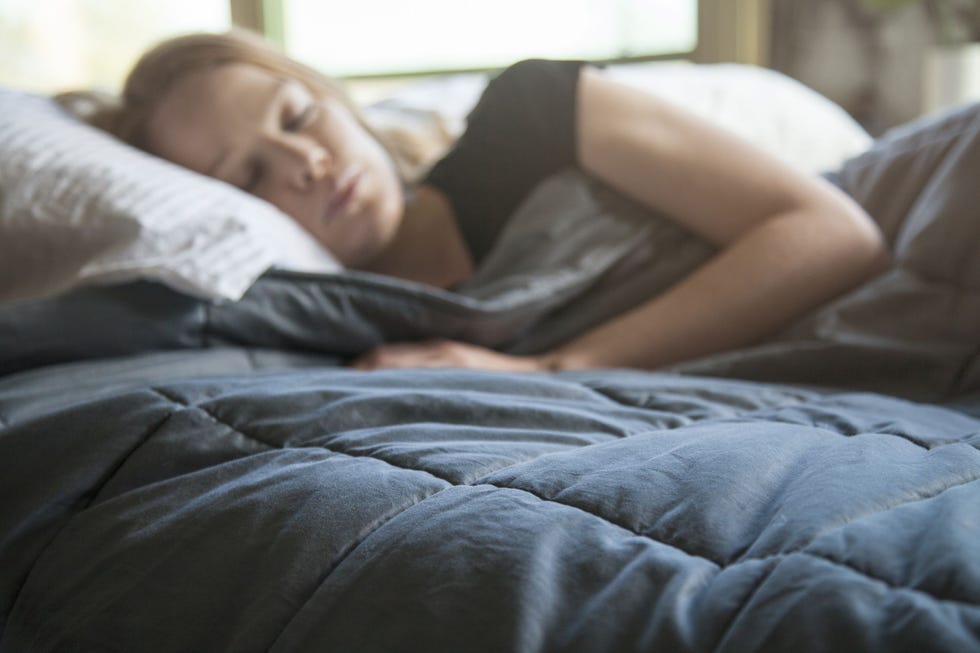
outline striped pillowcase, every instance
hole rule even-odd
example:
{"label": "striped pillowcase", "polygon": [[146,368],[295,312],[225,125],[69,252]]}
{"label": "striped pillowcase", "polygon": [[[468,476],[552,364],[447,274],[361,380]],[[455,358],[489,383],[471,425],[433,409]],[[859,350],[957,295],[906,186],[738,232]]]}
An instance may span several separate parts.
{"label": "striped pillowcase", "polygon": [[342,269],[338,262],[298,225],[273,206],[215,179],[210,179],[130,147],[68,115],[50,99],[0,88],[0,302],[52,295],[81,285],[115,283],[144,279],[165,283],[178,291],[213,300],[237,300],[265,270],[273,266],[310,272],[336,272]]}

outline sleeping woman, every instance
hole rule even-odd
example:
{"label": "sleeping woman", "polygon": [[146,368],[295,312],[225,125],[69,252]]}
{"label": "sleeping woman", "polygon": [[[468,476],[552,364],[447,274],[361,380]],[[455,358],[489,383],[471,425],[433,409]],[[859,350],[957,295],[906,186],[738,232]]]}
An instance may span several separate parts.
{"label": "sleeping woman", "polygon": [[188,35],[165,42],[145,54],[128,76],[119,105],[95,121],[129,143],[198,172],[223,180],[275,205],[299,223],[346,266],[452,289],[470,279],[522,199],[544,178],[571,166],[644,206],[663,213],[718,248],[717,254],[669,289],[557,347],[535,355],[517,356],[449,340],[382,344],[353,361],[356,368],[448,366],[520,371],[560,370],[587,367],[632,367],[649,369],[758,342],[817,307],[883,271],[889,255],[878,227],[856,202],[826,180],[800,172],[734,136],[650,94],[617,83],[586,62],[528,60],[509,67],[490,83],[454,147],[416,184],[405,186],[391,151],[366,123],[333,81],[292,60],[259,38],[242,32],[219,35]]}

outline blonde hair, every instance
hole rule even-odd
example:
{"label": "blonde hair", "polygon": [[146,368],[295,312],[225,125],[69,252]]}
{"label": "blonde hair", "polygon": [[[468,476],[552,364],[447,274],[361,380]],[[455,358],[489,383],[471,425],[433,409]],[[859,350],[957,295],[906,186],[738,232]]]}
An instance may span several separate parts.
{"label": "blonde hair", "polygon": [[446,143],[433,143],[431,134],[428,138],[403,128],[376,129],[368,123],[339,82],[291,58],[271,43],[257,34],[241,29],[235,29],[225,33],[196,33],[179,36],[161,42],[141,56],[127,77],[119,97],[89,91],[63,93],[55,97],[57,101],[87,122],[111,133],[123,141],[141,149],[147,150],[148,126],[155,109],[175,83],[192,73],[234,63],[251,64],[279,76],[299,81],[318,97],[332,97],[342,102],[352,113],[361,125],[379,141],[390,154],[404,182],[416,181],[436,153],[443,150],[449,139],[448,131],[435,136]]}

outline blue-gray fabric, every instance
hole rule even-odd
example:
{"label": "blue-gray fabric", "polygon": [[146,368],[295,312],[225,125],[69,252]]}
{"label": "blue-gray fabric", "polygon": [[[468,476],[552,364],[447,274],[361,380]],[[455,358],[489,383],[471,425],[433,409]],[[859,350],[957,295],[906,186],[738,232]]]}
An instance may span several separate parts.
{"label": "blue-gray fabric", "polygon": [[0,379],[0,651],[489,651],[980,651],[980,520],[980,415],[873,394],[620,370],[533,375],[447,370],[358,372],[272,351],[215,348],[55,366]]}

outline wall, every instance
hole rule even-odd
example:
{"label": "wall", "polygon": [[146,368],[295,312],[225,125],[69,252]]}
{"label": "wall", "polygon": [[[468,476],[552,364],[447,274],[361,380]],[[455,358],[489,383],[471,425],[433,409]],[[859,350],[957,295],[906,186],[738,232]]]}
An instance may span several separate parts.
{"label": "wall", "polygon": [[934,31],[925,12],[915,5],[892,11],[871,11],[863,0],[772,0],[771,66],[797,79],[841,104],[874,135],[890,127],[912,119],[921,114],[924,62],[926,49],[935,40]]}

